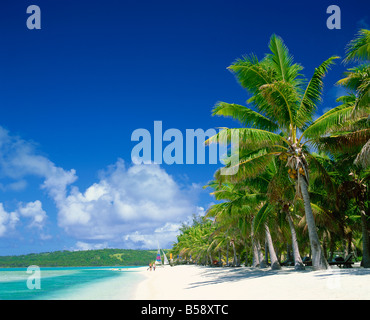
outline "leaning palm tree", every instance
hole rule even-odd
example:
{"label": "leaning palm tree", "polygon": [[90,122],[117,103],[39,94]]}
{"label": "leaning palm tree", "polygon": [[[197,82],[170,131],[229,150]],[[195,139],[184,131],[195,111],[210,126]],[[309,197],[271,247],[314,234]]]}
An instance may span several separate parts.
{"label": "leaning palm tree", "polygon": [[273,158],[278,156],[286,161],[286,166],[290,167],[290,175],[297,188],[297,196],[303,198],[312,254],[313,267],[317,269],[328,269],[328,264],[323,254],[318,236],[310,202],[309,187],[309,163],[313,160],[306,145],[311,141],[305,141],[305,131],[309,129],[318,104],[321,100],[323,85],[323,78],[330,67],[338,57],[332,56],[317,67],[311,79],[307,82],[301,75],[302,66],[293,62],[293,58],[280,37],[272,35],[269,46],[271,53],[266,55],[261,61],[254,55],[245,56],[232,64],[229,68],[235,75],[239,83],[252,95],[248,100],[250,107],[222,102],[217,103],[213,111],[213,115],[233,117],[245,127],[232,129],[224,129],[207,141],[209,143],[229,140],[237,134],[240,140],[239,144],[241,150],[245,147],[249,151],[245,154],[240,153],[238,174],[252,176],[264,171],[267,165]]}

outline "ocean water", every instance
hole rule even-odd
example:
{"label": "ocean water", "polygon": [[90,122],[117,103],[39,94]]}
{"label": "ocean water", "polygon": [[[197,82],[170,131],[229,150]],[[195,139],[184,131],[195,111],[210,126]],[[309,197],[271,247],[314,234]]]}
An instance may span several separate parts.
{"label": "ocean water", "polygon": [[134,290],[137,284],[143,279],[142,275],[138,272],[140,267],[123,267],[118,269],[115,267],[73,267],[69,268],[40,268],[40,288],[28,289],[27,280],[34,275],[26,272],[28,268],[0,268],[0,300],[75,300],[80,299],[85,300],[96,299],[131,299]]}

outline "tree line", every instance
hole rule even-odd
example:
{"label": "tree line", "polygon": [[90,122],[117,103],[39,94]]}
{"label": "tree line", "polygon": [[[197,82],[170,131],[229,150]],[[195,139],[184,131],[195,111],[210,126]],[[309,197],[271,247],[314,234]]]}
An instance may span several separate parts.
{"label": "tree line", "polygon": [[40,267],[73,267],[96,266],[145,266],[151,261],[155,260],[156,254],[156,250],[141,250],[119,249],[102,249],[100,250],[72,251],[59,251],[13,256],[0,256],[0,267],[27,267],[31,265],[36,265]]}
{"label": "tree line", "polygon": [[[370,30],[361,29],[351,42],[346,45],[346,57],[331,56],[315,69],[311,78],[307,79],[302,75],[303,66],[295,62],[283,40],[278,36],[272,34],[269,44],[270,52],[260,59],[253,53],[238,59],[228,68],[248,94],[247,106],[219,101],[213,109],[212,116],[230,117],[240,123],[238,128],[226,128],[207,140],[206,144],[228,141],[237,136],[239,140],[239,150],[230,150],[239,160],[237,173],[233,175],[223,175],[221,169],[216,171],[212,180],[205,186],[218,202],[209,208],[204,218],[195,218],[192,225],[183,225],[172,249],[173,254],[194,262],[209,264],[215,260],[232,261],[234,265],[242,263],[255,267],[263,267],[269,264],[272,269],[279,269],[281,265],[289,263],[299,270],[306,268],[303,259],[310,259],[314,269],[327,269],[331,260],[340,252],[345,256],[351,253],[360,260],[363,267],[370,268],[369,215],[370,138]],[[337,106],[317,118],[316,113],[321,102],[324,88],[323,79],[336,62],[347,66],[343,77],[335,84],[345,89],[346,94],[337,99]],[[228,161],[224,168],[230,168],[235,165]]]}

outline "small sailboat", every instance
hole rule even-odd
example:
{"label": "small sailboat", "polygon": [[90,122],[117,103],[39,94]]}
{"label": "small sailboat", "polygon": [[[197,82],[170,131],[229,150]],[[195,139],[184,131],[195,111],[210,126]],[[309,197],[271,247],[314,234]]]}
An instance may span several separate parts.
{"label": "small sailboat", "polygon": [[157,255],[155,263],[158,267],[159,264],[160,266],[169,265],[169,262],[164,251],[163,250],[162,248],[163,259],[163,263],[161,257],[161,250],[162,249],[158,248]]}
{"label": "small sailboat", "polygon": [[158,265],[162,265],[160,250],[158,247],[157,257],[156,258],[155,264]]}
{"label": "small sailboat", "polygon": [[165,265],[169,265],[169,262],[163,250],[162,249],[164,261],[163,264]]}

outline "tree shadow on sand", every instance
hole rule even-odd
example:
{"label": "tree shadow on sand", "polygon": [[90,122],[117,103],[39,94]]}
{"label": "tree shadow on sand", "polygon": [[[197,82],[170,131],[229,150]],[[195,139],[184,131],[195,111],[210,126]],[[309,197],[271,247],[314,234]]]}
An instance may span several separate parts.
{"label": "tree shadow on sand", "polygon": [[359,268],[359,267],[345,269],[343,268],[332,268],[327,270],[323,270],[315,272],[312,267],[306,267],[306,270],[298,271],[294,270],[294,267],[285,267],[280,270],[272,270],[268,268],[261,269],[248,267],[234,268],[214,268],[204,267],[204,271],[200,274],[205,280],[191,283],[187,289],[192,289],[197,287],[230,282],[236,282],[248,279],[253,279],[265,277],[271,277],[275,275],[286,275],[300,273],[313,273],[314,276],[323,279],[338,275],[368,276],[370,276],[370,269]]}
{"label": "tree shadow on sand", "polygon": [[272,270],[268,268],[261,269],[248,267],[243,267],[241,268],[227,268],[223,269],[215,268],[207,268],[200,274],[206,280],[191,283],[187,289],[192,289],[198,287],[216,284],[231,282],[236,282],[241,281],[247,279],[252,279],[266,277],[270,277],[279,274],[279,275],[288,274],[299,272],[310,272],[305,270],[303,271],[295,271],[293,267],[291,268],[284,268],[280,270]]}

